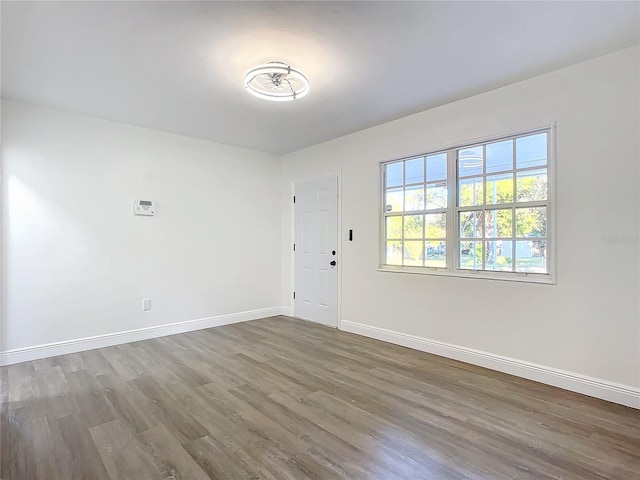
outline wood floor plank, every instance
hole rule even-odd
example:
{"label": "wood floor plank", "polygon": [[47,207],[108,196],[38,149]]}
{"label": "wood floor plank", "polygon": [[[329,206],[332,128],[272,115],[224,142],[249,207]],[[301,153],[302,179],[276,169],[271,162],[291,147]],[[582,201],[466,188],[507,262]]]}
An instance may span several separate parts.
{"label": "wood floor plank", "polygon": [[361,451],[371,454],[375,452],[377,458],[376,467],[389,475],[393,472],[398,472],[401,478],[415,478],[416,473],[415,466],[407,462],[395,462],[397,456],[389,454],[383,447],[379,438],[364,431],[353,428],[353,423],[330,412],[303,398],[294,398],[284,392],[278,392],[270,395],[270,397],[297,414],[305,417],[342,440]]}
{"label": "wood floor plank", "polygon": [[[257,410],[278,423],[295,435],[308,447],[306,453],[310,457],[314,458],[316,462],[324,465],[334,473],[331,478],[371,478],[371,473],[363,465],[363,460],[367,459],[370,464],[374,458],[369,452],[364,452],[326,429],[321,425],[312,421],[304,415],[299,414],[249,384],[230,391],[231,394],[240,398]],[[395,478],[392,472],[385,471],[386,478]]]}
{"label": "wood floor plank", "polygon": [[[53,425],[54,431],[57,432],[56,441],[60,441],[66,445],[67,449],[71,454],[71,473],[68,478],[75,479],[84,479],[109,480],[109,477],[90,434],[89,425],[80,417],[72,415],[54,420]],[[59,458],[54,453],[54,458]]]}
{"label": "wood floor plank", "polygon": [[150,409],[160,422],[167,426],[178,438],[181,443],[187,443],[196,439],[200,438],[210,433],[188,413],[184,409],[182,405],[166,393],[164,387],[149,375],[130,381],[129,384],[145,396],[149,401],[148,405]]}
{"label": "wood floor plank", "polygon": [[80,352],[79,355],[90,373],[94,375],[104,375],[108,374],[115,375],[118,374],[111,364],[105,357],[103,354],[103,349],[96,349],[94,350]]}
{"label": "wood floor plank", "polygon": [[110,480],[156,480],[170,478],[164,475],[164,466],[154,462],[154,458],[144,447],[135,435],[118,420],[114,420],[91,428],[90,433],[101,459]]}
{"label": "wood floor plank", "polygon": [[162,465],[162,470],[165,477],[173,477],[188,480],[207,480],[208,476],[198,465],[177,440],[164,426],[157,426],[138,435],[138,436],[144,444],[147,450],[151,455],[156,465]]}
{"label": "wood floor plank", "polygon": [[27,405],[37,397],[38,389],[35,379],[35,370],[32,362],[26,362],[6,367],[2,367],[3,375],[5,379],[5,392],[3,395],[4,402],[8,402],[9,409],[16,409]]}
{"label": "wood floor plank", "polygon": [[45,359],[41,359],[35,360],[32,363],[32,364],[35,370],[45,370],[55,366],[53,358],[43,358]]}
{"label": "wood floor plank", "polygon": [[127,354],[129,349],[120,345],[100,349],[105,358],[117,373],[119,378],[125,381],[132,380],[141,376],[145,373],[145,368],[132,356]]}
{"label": "wood floor plank", "polygon": [[260,479],[260,475],[251,467],[239,453],[241,449],[235,443],[226,436],[207,436],[187,444],[186,449],[191,456],[210,479],[219,480],[225,480],[231,478],[256,480]]}
{"label": "wood floor plank", "polygon": [[[37,470],[38,466],[34,460],[38,454],[32,434],[39,435],[41,444],[46,442],[47,432],[39,431],[36,424],[38,422],[31,413],[32,408],[28,406],[17,408],[10,408],[4,403],[2,407],[1,431],[2,449],[0,456],[0,478],[5,479],[39,478]],[[45,423],[45,417],[39,416],[39,424]]]}
{"label": "wood floor plank", "polygon": [[0,477],[5,480],[215,480],[322,480],[345,479],[376,480],[500,480],[505,479],[640,480],[640,411],[489,370],[282,316],[7,366],[0,369]]}
{"label": "wood floor plank", "polygon": [[68,382],[66,375],[60,366],[55,366],[47,368],[36,369],[34,375],[34,380],[36,391],[36,400],[34,404],[37,405],[37,410],[51,420],[64,417],[72,414],[74,409],[70,393],[72,390]]}
{"label": "wood floor plank", "polygon": [[96,376],[86,370],[79,370],[65,374],[68,383],[68,387],[72,393],[71,398],[73,406],[72,414],[81,416],[85,424],[90,427],[111,421],[116,419],[117,415],[102,386],[100,385]]}
{"label": "wood floor plank", "polygon": [[193,369],[172,352],[175,348],[172,343],[160,338],[140,343],[140,348],[146,351],[157,362],[159,367],[171,372],[178,379],[188,388],[194,388],[211,382],[211,378]]}
{"label": "wood floor plank", "polygon": [[152,414],[147,398],[138,391],[131,387],[126,381],[126,377],[115,379],[108,375],[98,375],[97,380],[102,389],[106,398],[116,414],[116,418],[121,420],[123,424],[131,429],[134,433],[140,433],[160,424],[160,421]]}
{"label": "wood floor plank", "polygon": [[51,358],[52,366],[59,366],[62,368],[63,372],[68,373],[86,369],[87,368],[82,358],[81,354],[77,353],[73,353],[71,354],[63,355]]}

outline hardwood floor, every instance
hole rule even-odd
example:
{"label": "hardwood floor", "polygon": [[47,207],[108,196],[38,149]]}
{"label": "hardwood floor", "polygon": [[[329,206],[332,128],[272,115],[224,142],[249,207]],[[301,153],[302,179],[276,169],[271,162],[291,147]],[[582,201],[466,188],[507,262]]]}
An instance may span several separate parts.
{"label": "hardwood floor", "polygon": [[2,368],[1,476],[3,480],[285,479],[640,479],[640,411],[481,368],[285,317],[266,319],[19,364]]}

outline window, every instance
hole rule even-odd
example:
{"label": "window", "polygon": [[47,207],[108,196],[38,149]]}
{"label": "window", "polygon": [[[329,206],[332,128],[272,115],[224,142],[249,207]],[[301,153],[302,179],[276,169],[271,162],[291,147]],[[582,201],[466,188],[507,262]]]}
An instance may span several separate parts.
{"label": "window", "polygon": [[550,199],[551,129],[547,128],[389,162],[382,163],[383,193],[382,217],[383,231],[382,268],[388,270],[551,282],[550,256],[552,243],[550,227],[551,204]]}

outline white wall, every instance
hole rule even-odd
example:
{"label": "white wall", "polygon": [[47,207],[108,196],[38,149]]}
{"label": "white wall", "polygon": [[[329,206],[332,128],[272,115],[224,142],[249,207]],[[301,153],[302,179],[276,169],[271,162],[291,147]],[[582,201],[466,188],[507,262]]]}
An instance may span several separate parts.
{"label": "white wall", "polygon": [[[280,158],[258,152],[158,132],[12,101],[2,101],[2,351],[21,350],[40,345],[250,311],[259,314],[291,306],[292,274],[291,184],[294,180],[341,172],[342,228],[354,228],[355,242],[341,242],[341,319],[376,328],[540,365],[617,384],[640,399],[639,224],[640,104],[638,51],[636,47],[318,145]],[[558,285],[542,285],[378,272],[379,162],[477,139],[553,124],[557,124]],[[158,215],[149,219],[132,216],[134,199],[155,199],[158,203]],[[152,311],[142,312],[141,299],[152,297]],[[499,292],[501,301],[491,303]]]}
{"label": "white wall", "polygon": [[[269,154],[177,136],[21,103],[2,100],[3,200],[2,351],[87,337],[278,306],[280,298],[280,210],[278,186],[280,170],[279,159]],[[157,200],[156,217],[134,217],[133,202],[137,199]],[[152,298],[152,310],[143,313],[141,304],[144,297]]]}
{"label": "white wall", "polygon": [[[342,319],[565,371],[631,387],[635,392],[640,385],[639,239],[639,53],[636,47],[327,142],[283,157],[282,196],[283,265],[282,270],[282,303],[290,306],[292,286],[291,263],[291,182],[341,171],[342,230],[353,228],[355,242],[342,241],[341,272]],[[557,122],[557,199],[558,285],[544,285],[473,279],[378,272],[380,199],[379,162],[461,143],[547,125]]]}

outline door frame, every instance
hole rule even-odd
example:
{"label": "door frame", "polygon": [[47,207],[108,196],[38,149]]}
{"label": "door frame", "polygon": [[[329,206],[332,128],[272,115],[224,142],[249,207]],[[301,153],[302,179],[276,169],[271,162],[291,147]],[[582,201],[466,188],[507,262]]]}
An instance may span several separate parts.
{"label": "door frame", "polygon": [[[295,192],[296,184],[305,182],[329,179],[334,177],[337,181],[337,266],[338,270],[337,277],[337,310],[336,329],[341,330],[342,312],[342,250],[344,241],[342,227],[342,192],[341,169],[334,173],[311,177],[303,177],[292,180],[290,184],[290,240],[289,244],[290,260],[290,284],[289,284],[291,308],[291,316],[298,318],[295,314],[295,302],[293,299],[293,292],[295,288],[295,273],[296,261],[293,246],[295,242],[295,208],[293,203],[293,199]],[[300,318],[300,320],[311,321],[309,320]]]}

